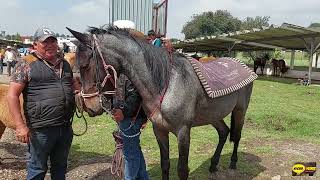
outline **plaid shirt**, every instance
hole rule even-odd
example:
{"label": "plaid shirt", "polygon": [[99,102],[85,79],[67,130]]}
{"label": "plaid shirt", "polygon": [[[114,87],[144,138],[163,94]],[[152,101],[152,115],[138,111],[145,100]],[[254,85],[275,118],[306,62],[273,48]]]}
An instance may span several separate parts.
{"label": "plaid shirt", "polygon": [[[11,77],[10,80],[10,82],[23,83],[28,83],[30,80],[30,72],[31,68],[30,67],[30,63],[26,60],[22,58],[22,60],[21,58],[17,64],[16,64]],[[58,60],[55,65],[50,65],[53,70],[54,68],[55,73],[59,76],[60,71],[59,73],[60,68],[59,65],[61,61],[62,60],[60,56],[58,56]],[[34,56],[39,57],[34,54],[33,54]]]}

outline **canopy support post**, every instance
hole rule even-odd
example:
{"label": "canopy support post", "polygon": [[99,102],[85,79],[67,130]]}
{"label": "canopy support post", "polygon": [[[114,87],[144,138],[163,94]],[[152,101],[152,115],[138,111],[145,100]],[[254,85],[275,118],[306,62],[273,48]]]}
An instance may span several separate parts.
{"label": "canopy support post", "polygon": [[294,69],[294,65],[295,55],[295,50],[293,50],[291,51],[291,55],[290,68],[291,70]]}

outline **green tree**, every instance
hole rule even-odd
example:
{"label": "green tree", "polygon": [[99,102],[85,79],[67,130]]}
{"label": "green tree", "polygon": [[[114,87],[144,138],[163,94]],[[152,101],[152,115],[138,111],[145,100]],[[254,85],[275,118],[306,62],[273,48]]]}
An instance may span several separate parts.
{"label": "green tree", "polygon": [[13,40],[22,41],[21,35],[18,33],[16,33],[16,36],[15,34]]}
{"label": "green tree", "polygon": [[315,28],[320,29],[320,23],[311,23],[309,26],[309,28]]}
{"label": "green tree", "polygon": [[248,29],[247,30],[255,28],[262,28],[264,26],[269,27],[269,22],[270,16],[257,16],[255,17],[248,17],[244,19],[241,25],[241,29],[244,30]]}
{"label": "green tree", "polygon": [[193,15],[191,21],[187,22],[184,26],[182,30],[182,33],[184,33],[186,39],[194,38],[196,37],[210,35],[215,35],[225,33],[233,32],[240,29],[241,25],[241,21],[237,18],[232,16],[228,11],[224,10],[218,10],[215,12],[210,11],[197,15]]}
{"label": "green tree", "polygon": [[9,34],[4,37],[8,40],[12,40],[11,37],[12,39],[11,34],[10,36]]}

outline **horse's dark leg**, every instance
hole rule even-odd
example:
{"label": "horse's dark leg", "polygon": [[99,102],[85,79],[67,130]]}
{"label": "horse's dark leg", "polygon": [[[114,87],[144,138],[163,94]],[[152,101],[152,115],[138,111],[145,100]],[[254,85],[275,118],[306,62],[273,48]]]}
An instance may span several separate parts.
{"label": "horse's dark leg", "polygon": [[276,70],[276,68],[273,64],[273,75],[276,76],[275,74]]}
{"label": "horse's dark leg", "polygon": [[212,158],[211,159],[211,164],[209,170],[209,172],[213,173],[213,172],[217,171],[217,165],[218,165],[221,153],[221,152],[226,141],[229,133],[229,129],[228,127],[223,120],[219,120],[221,121],[215,121],[213,125],[217,131],[219,136],[219,142],[216,149],[214,154]]}
{"label": "horse's dark leg", "polygon": [[187,180],[188,178],[189,173],[188,162],[189,153],[190,141],[190,126],[184,125],[178,132],[178,141],[179,155],[178,166],[177,171],[178,169],[178,175],[180,180]]}
{"label": "horse's dark leg", "polygon": [[254,60],[253,65],[253,69],[254,73],[257,73],[258,66]]}
{"label": "horse's dark leg", "polygon": [[264,68],[263,64],[261,67],[260,65],[262,76],[263,74]]}
{"label": "horse's dark leg", "polygon": [[229,168],[232,169],[236,169],[236,164],[238,160],[237,153],[239,142],[241,138],[241,133],[244,122],[245,111],[241,110],[236,110],[236,109],[232,112],[231,119],[231,124],[230,137],[230,141],[233,141],[234,143],[234,147],[233,152],[231,158],[231,162]]}
{"label": "horse's dark leg", "polygon": [[161,163],[162,175],[162,179],[164,180],[168,180],[169,178],[170,161],[169,156],[169,138],[168,136],[169,132],[156,127],[155,124],[153,127],[154,133],[156,137],[158,144],[160,148]]}
{"label": "horse's dark leg", "polygon": [[6,127],[0,120],[0,140],[2,136],[6,128]]}

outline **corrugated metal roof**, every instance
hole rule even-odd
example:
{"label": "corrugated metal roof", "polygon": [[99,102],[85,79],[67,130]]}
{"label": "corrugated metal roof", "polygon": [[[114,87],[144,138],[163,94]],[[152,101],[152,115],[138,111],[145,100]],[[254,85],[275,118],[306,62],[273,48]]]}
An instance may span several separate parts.
{"label": "corrugated metal roof", "polygon": [[185,50],[183,51],[189,52],[193,51],[222,50],[227,51],[234,43],[234,47],[232,50],[248,51],[249,50],[266,50],[274,48],[290,49],[295,50],[306,50],[306,42],[309,47],[310,45],[310,41],[314,40],[316,47],[320,42],[320,31],[314,29],[306,28],[286,23],[282,24],[284,25],[278,26],[273,26],[266,28],[266,27],[259,29],[255,28],[251,30],[238,31],[233,33],[224,34],[216,36],[211,36],[203,37],[181,41],[174,43],[174,48],[181,48]]}
{"label": "corrugated metal roof", "polygon": [[29,47],[32,45],[30,44],[25,44],[21,42],[12,40],[0,39],[0,46],[9,46],[7,45],[14,46],[12,45],[17,44],[18,47]]}
{"label": "corrugated metal roof", "polygon": [[269,46],[256,43],[246,42],[242,43],[241,41],[223,36],[223,35],[219,36],[210,36],[193,39],[189,40],[181,41],[174,43],[174,47],[178,49],[183,48],[184,52],[205,51],[215,50],[220,51],[227,51],[231,49],[234,50],[248,51],[257,50],[270,50],[276,48],[276,47]]}
{"label": "corrugated metal roof", "polygon": [[307,50],[305,42],[309,43],[313,37],[315,43],[318,44],[320,43],[320,31],[295,25],[286,23],[285,23],[278,27],[272,26],[268,28],[258,29],[254,29],[248,32],[243,32],[229,33],[228,37],[240,40],[243,42],[253,42],[270,45],[281,47],[285,49],[296,50]]}

